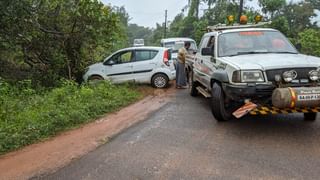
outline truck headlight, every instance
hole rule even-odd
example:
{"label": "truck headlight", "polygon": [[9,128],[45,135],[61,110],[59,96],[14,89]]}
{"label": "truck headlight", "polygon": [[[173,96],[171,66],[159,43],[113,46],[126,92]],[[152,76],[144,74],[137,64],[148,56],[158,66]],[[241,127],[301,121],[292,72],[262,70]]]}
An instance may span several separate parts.
{"label": "truck headlight", "polygon": [[297,75],[297,72],[293,70],[289,71],[285,71],[282,76],[283,76],[283,80],[288,83],[289,82],[290,82],[295,79],[296,79]]}
{"label": "truck headlight", "polygon": [[264,78],[262,71],[241,71],[241,81],[244,82],[263,82],[265,81]]}
{"label": "truck headlight", "polygon": [[319,75],[320,75],[319,71],[315,70],[313,70],[309,72],[309,76],[310,80],[315,81],[319,80]]}

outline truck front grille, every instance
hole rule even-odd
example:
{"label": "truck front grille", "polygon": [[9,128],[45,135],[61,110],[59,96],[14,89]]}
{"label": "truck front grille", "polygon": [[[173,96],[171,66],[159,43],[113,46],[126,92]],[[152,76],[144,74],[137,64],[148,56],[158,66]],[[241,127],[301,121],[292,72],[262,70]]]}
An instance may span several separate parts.
{"label": "truck front grille", "polygon": [[275,75],[280,75],[282,78],[282,74],[286,71],[288,71],[295,70],[297,73],[297,78],[295,78],[299,80],[302,79],[309,79],[309,77],[308,73],[312,70],[316,70],[318,68],[312,67],[313,68],[307,67],[309,68],[287,68],[281,69],[267,70],[266,72],[268,81],[270,81],[274,82],[275,80]]}

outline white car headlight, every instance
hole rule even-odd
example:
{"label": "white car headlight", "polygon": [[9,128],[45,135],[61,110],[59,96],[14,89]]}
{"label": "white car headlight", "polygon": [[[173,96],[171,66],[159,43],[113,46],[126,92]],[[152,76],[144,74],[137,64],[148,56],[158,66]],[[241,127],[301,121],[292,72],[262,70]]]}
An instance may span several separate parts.
{"label": "white car headlight", "polygon": [[262,71],[258,71],[258,70],[256,71],[241,71],[241,81],[244,82],[263,82],[265,81],[264,78]]}

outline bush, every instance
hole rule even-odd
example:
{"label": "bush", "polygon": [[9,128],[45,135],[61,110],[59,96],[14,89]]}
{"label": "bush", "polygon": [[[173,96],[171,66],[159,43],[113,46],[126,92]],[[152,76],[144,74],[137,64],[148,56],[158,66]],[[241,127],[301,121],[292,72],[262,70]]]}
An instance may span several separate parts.
{"label": "bush", "polygon": [[49,90],[32,90],[30,81],[23,81],[14,86],[0,80],[0,101],[1,105],[0,114],[0,154],[10,151],[56,134],[64,130],[69,129],[90,121],[106,113],[114,111],[136,100],[140,97],[139,93],[129,88],[129,85],[113,85],[109,82],[105,82],[94,85],[84,85],[80,86],[71,81],[63,81],[60,87]]}

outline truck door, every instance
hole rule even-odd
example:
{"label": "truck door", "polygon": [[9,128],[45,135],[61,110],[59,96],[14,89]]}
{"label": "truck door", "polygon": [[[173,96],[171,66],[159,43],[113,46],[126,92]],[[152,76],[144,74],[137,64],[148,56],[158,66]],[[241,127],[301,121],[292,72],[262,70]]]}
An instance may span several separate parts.
{"label": "truck door", "polygon": [[204,84],[208,85],[207,86],[207,88],[211,88],[210,85],[210,83],[213,72],[216,68],[215,61],[213,53],[211,54],[213,55],[202,55],[201,51],[202,51],[203,48],[210,48],[212,52],[213,52],[214,52],[216,43],[215,38],[215,36],[211,35],[213,36],[207,36],[203,38],[200,44],[199,51],[197,54],[196,61],[196,62],[198,66],[199,75],[200,75],[198,80]]}

